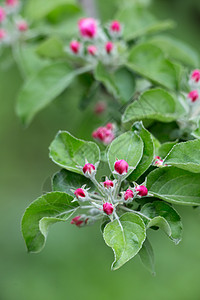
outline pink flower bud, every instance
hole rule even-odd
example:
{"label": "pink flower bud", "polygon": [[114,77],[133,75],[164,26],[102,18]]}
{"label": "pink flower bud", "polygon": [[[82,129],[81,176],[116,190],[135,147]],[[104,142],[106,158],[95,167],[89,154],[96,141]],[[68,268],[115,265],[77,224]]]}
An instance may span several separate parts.
{"label": "pink flower bud", "polygon": [[106,128],[108,127],[98,127],[100,128],[96,128],[98,129],[92,133],[93,138],[94,138],[102,142],[106,145],[110,144],[115,137],[113,132],[112,131],[112,130]]}
{"label": "pink flower bud", "polygon": [[155,156],[154,159],[155,160],[159,159],[160,161],[161,157],[159,156]]}
{"label": "pink flower bud", "polygon": [[124,195],[124,200],[126,201],[130,199],[133,199],[134,196],[133,191],[128,189],[128,191],[127,189]]}
{"label": "pink flower bud", "polygon": [[115,20],[111,22],[110,27],[110,31],[118,33],[121,31],[121,25],[119,21]]}
{"label": "pink flower bud", "polygon": [[18,5],[19,3],[19,1],[17,0],[6,0],[5,3],[7,6],[14,7]]}
{"label": "pink flower bud", "polygon": [[158,166],[163,166],[163,160],[161,159],[157,159],[154,164],[154,165],[160,167]]}
{"label": "pink flower bud", "polygon": [[133,191],[129,189],[127,189],[124,195],[124,200],[126,201],[130,199],[133,199],[134,195]]}
{"label": "pink flower bud", "polygon": [[92,55],[93,56],[97,53],[97,49],[96,46],[92,45],[89,45],[87,48],[88,54]]}
{"label": "pink flower bud", "polygon": [[105,180],[107,181],[103,182],[105,188],[110,188],[114,186],[113,181],[109,180]]}
{"label": "pink flower bud", "polygon": [[99,114],[103,113],[106,109],[107,106],[105,102],[101,101],[100,101],[96,103],[94,110],[95,114],[99,115]]}
{"label": "pink flower bud", "polygon": [[113,130],[113,126],[114,127],[112,123],[107,123],[106,128],[110,130]]}
{"label": "pink flower bud", "polygon": [[82,215],[83,216],[78,216],[74,217],[71,221],[71,224],[75,224],[78,228],[79,227],[83,225],[86,225],[88,221],[88,217],[87,219],[86,217]]}
{"label": "pink flower bud", "polygon": [[195,102],[199,97],[198,91],[196,90],[191,91],[189,94],[188,92],[188,98],[192,101],[190,102]]}
{"label": "pink flower bud", "polygon": [[95,166],[93,164],[87,163],[86,163],[83,168],[83,173],[86,174],[92,174],[93,171],[95,171]]}
{"label": "pink flower bud", "polygon": [[97,33],[97,23],[95,19],[91,18],[82,18],[84,19],[79,20],[78,24],[80,33],[82,37],[91,38],[89,39],[94,38]]}
{"label": "pink flower bud", "polygon": [[105,48],[106,52],[109,54],[110,54],[114,47],[114,44],[110,41],[106,43]]}
{"label": "pink flower bud", "polygon": [[113,212],[113,205],[110,203],[107,202],[103,204],[103,210],[107,215],[111,215]]}
{"label": "pink flower bud", "polygon": [[117,160],[114,165],[114,167],[115,171],[121,175],[122,175],[128,172],[128,167],[129,167],[128,163],[124,160]]}
{"label": "pink flower bud", "polygon": [[0,29],[0,41],[4,39],[6,36],[7,35],[5,30],[4,29]]}
{"label": "pink flower bud", "polygon": [[17,27],[19,31],[24,32],[28,30],[28,25],[26,21],[25,20],[21,20],[23,21],[18,22]]}
{"label": "pink flower bud", "polygon": [[78,54],[80,49],[80,43],[78,41],[74,40],[70,42],[70,49],[74,54]]}
{"label": "pink flower bud", "polygon": [[197,84],[200,80],[200,70],[196,69],[197,70],[193,70],[191,76],[191,80],[195,81]]}
{"label": "pink flower bud", "polygon": [[5,20],[6,16],[6,14],[5,10],[1,7],[0,8],[0,23],[1,23]]}
{"label": "pink flower bud", "polygon": [[144,185],[140,185],[135,188],[135,189],[138,193],[138,195],[142,196],[146,196],[148,194],[148,190]]}
{"label": "pink flower bud", "polygon": [[86,194],[85,196],[85,191],[81,188],[77,188],[79,189],[76,189],[74,193],[78,200],[79,197],[84,198],[85,198]]}

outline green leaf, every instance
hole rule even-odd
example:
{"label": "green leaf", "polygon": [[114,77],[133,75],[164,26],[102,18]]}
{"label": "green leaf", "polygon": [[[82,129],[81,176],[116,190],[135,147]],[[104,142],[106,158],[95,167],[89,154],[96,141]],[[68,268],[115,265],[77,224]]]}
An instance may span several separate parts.
{"label": "green leaf", "polygon": [[152,89],[144,92],[137,101],[135,101],[128,106],[125,111],[123,117],[122,115],[122,119],[123,123],[132,121],[150,119],[157,120],[163,122],[170,122],[176,119],[185,113],[184,109],[178,100],[176,101],[171,94],[164,90],[159,88],[156,89]]}
{"label": "green leaf", "polygon": [[48,229],[50,225],[60,221],[66,221],[77,208],[79,203],[73,201],[72,203],[73,197],[65,193],[59,192],[51,192],[43,195],[30,204],[30,205],[26,210],[23,217],[22,222],[22,232],[27,248],[29,252],[38,252],[42,250],[46,241]]}
{"label": "green leaf", "polygon": [[149,167],[152,163],[154,156],[154,147],[153,140],[151,135],[144,127],[142,123],[143,122],[138,122],[134,124],[132,128],[133,132],[136,128],[137,131],[136,131],[142,140],[143,142],[143,154],[141,159],[135,170],[134,170],[128,178],[128,180],[132,181],[136,181]]}
{"label": "green leaf", "polygon": [[60,39],[56,37],[51,37],[40,43],[36,50],[36,52],[39,56],[49,58],[61,58],[65,56],[66,56],[66,54],[64,50],[64,45],[61,39]]}
{"label": "green leaf", "polygon": [[182,225],[181,218],[173,207],[162,201],[155,201],[152,203],[148,203],[143,206],[141,210],[141,214],[142,213],[152,220],[149,221],[147,225],[148,228],[153,226],[157,226],[159,227],[177,244],[181,241],[182,235]]}
{"label": "green leaf", "polygon": [[153,195],[158,198],[166,201],[172,203],[183,205],[200,205],[200,174],[192,173],[188,171],[179,169],[175,167],[162,167],[164,168],[159,168],[150,173],[147,177],[147,181],[146,185],[149,191]]}
{"label": "green leaf", "polygon": [[86,184],[87,188],[91,188],[91,191],[94,187],[94,186],[90,180],[79,174],[68,171],[69,170],[62,169],[62,170],[58,172],[53,176],[52,181],[52,187],[53,191],[58,191],[65,192],[70,195],[73,196],[74,196],[73,191],[72,193],[71,189],[77,190],[75,189],[79,188],[85,184]]}
{"label": "green leaf", "polygon": [[196,173],[200,173],[200,141],[198,138],[197,140],[189,141],[176,144],[172,149],[165,159],[164,163],[174,166],[181,169],[188,170],[188,171]]}
{"label": "green leaf", "polygon": [[[124,159],[129,165],[129,167],[131,167],[135,168],[138,164],[142,157],[143,151],[143,144],[142,139],[135,133],[130,131],[121,135],[115,139],[113,141],[110,145],[108,151],[108,160],[111,171],[114,171],[114,164],[116,160]],[[130,175],[133,171],[133,169],[129,168],[128,172],[126,175],[126,177]]]}
{"label": "green leaf", "polygon": [[49,155],[53,162],[64,168],[68,170],[76,173],[83,174],[81,170],[76,166],[84,166],[86,159],[90,163],[94,164],[100,161],[100,151],[98,146],[93,142],[87,142],[76,138],[72,136],[69,132],[65,131],[59,131],[55,138],[51,144],[49,149],[50,151]]}
{"label": "green leaf", "polygon": [[35,115],[52,101],[62,92],[66,89],[75,77],[77,75],[85,72],[87,70],[83,68],[74,72],[69,66],[62,62],[54,63],[46,67],[45,67],[36,74],[35,74],[25,83],[20,92],[18,96],[16,110],[18,115],[23,123],[27,125],[29,124]]}
{"label": "green leaf", "polygon": [[162,51],[168,55],[169,57],[178,61],[179,61],[185,65],[188,65],[192,67],[195,67],[199,65],[199,57],[197,52],[189,45],[173,37],[167,36],[161,35],[163,36],[156,36],[150,39],[149,42],[154,45],[162,49]]}
{"label": "green leaf", "polygon": [[155,267],[154,256],[153,249],[148,239],[146,238],[145,242],[144,242],[140,251],[139,250],[139,255],[141,260],[143,264],[147,269],[148,270],[153,274],[151,275],[155,275]]}
{"label": "green leaf", "polygon": [[105,241],[107,245],[113,249],[115,257],[115,259],[112,265],[112,270],[115,270],[119,268],[137,254],[141,248],[144,241],[146,237],[145,225],[141,218],[137,215],[132,213],[125,213],[120,217],[119,221],[115,220],[107,224],[104,230],[103,236]]}
{"label": "green leaf", "polygon": [[175,142],[167,142],[160,145],[156,154],[162,158],[163,158],[170,152],[173,147],[173,146],[177,144],[177,141],[173,141]]}
{"label": "green leaf", "polygon": [[42,19],[45,17],[52,11],[58,7],[67,4],[72,5],[76,3],[76,1],[74,0],[47,0],[43,1],[39,0],[29,0],[26,5],[25,8],[25,13],[26,17],[32,21],[39,21],[37,20]]}
{"label": "green leaf", "polygon": [[108,71],[105,66],[101,63],[98,63],[98,64],[95,70],[95,74],[94,74],[96,79],[104,84],[109,93],[111,93],[115,98],[119,99],[122,103],[126,103],[132,96],[135,91],[135,78],[134,76],[127,68],[123,67],[119,68],[117,71],[113,72]]}
{"label": "green leaf", "polygon": [[181,70],[179,65],[173,63],[168,59],[166,59],[164,54],[160,48],[149,43],[144,43],[135,46],[131,49],[128,60],[127,66],[132,70],[136,72],[145,77],[154,83],[158,84],[172,90],[176,90],[178,87],[180,78],[180,74]]}
{"label": "green leaf", "polygon": [[171,20],[162,21],[158,21],[149,11],[149,9],[139,5],[130,5],[121,10],[120,8],[120,10],[115,17],[115,19],[119,20],[120,22],[124,24],[124,28],[123,37],[128,41],[145,35],[146,34],[150,34],[159,31],[161,31],[175,27],[174,26],[174,22],[170,21]]}

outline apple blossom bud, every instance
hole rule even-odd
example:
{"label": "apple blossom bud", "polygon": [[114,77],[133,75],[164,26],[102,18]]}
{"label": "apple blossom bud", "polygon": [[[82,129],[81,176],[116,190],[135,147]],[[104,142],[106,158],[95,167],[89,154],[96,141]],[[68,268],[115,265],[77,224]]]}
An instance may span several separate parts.
{"label": "apple blossom bud", "polygon": [[194,70],[193,69],[190,79],[196,83],[200,82],[200,70],[198,69]]}
{"label": "apple blossom bud", "polygon": [[190,102],[195,102],[199,97],[198,91],[196,90],[191,91],[189,94],[188,92],[188,98],[192,101]]}
{"label": "apple blossom bud", "polygon": [[95,19],[91,18],[84,18],[80,20],[79,20],[78,24],[80,33],[82,37],[90,38],[90,39],[95,37],[97,33],[97,23]]}
{"label": "apple blossom bud", "polygon": [[109,189],[110,188],[114,186],[114,185],[113,181],[109,180],[107,180],[103,182],[104,187]]}
{"label": "apple blossom bud", "polygon": [[113,32],[119,33],[121,30],[121,25],[119,21],[115,20],[111,22],[110,27],[110,31]]}
{"label": "apple blossom bud", "polygon": [[140,185],[135,188],[135,189],[138,193],[138,195],[142,196],[146,196],[148,194],[148,190],[144,185]]}
{"label": "apple blossom bud", "polygon": [[86,163],[83,168],[83,173],[86,174],[92,174],[95,170],[95,166],[93,164],[87,163]]}
{"label": "apple blossom bud", "polygon": [[113,126],[114,127],[112,123],[107,123],[106,128],[112,130],[113,130]]}
{"label": "apple blossom bud", "polygon": [[100,101],[96,103],[94,110],[95,114],[99,115],[99,114],[103,113],[106,109],[107,106],[105,102],[101,101]]}
{"label": "apple blossom bud", "polygon": [[133,191],[129,189],[127,189],[124,195],[124,200],[126,201],[132,199],[133,199],[134,195]]}
{"label": "apple blossom bud", "polygon": [[6,16],[6,13],[4,9],[2,8],[4,7],[0,7],[0,23],[1,23],[5,20]]}
{"label": "apple blossom bud", "polygon": [[82,219],[81,221],[81,216],[77,216],[75,217],[71,220],[71,224],[75,224],[76,226],[80,227],[81,223],[82,225],[84,221]]}
{"label": "apple blossom bud", "polygon": [[100,127],[92,133],[92,136],[93,138],[98,140],[102,142],[106,145],[110,144],[113,140],[115,137],[113,132],[111,131],[113,130],[107,129],[107,127]]}
{"label": "apple blossom bud", "polygon": [[154,159],[155,160],[159,159],[160,161],[161,157],[159,156],[155,156]]}
{"label": "apple blossom bud", "polygon": [[163,166],[163,160],[161,159],[157,159],[154,164],[155,166],[160,167],[158,166]]}
{"label": "apple blossom bud", "polygon": [[114,47],[114,44],[110,41],[105,44],[105,49],[108,54],[110,54],[112,51]]}
{"label": "apple blossom bud", "polygon": [[79,53],[80,49],[80,43],[78,41],[74,40],[70,42],[70,49],[72,53],[77,54]]}
{"label": "apple blossom bud", "polygon": [[6,36],[7,35],[5,30],[4,29],[0,29],[0,42],[2,39],[3,41]]}
{"label": "apple blossom bud", "polygon": [[17,0],[6,0],[5,3],[7,6],[14,7],[18,5],[19,3],[19,1]]}
{"label": "apple blossom bud", "polygon": [[24,32],[28,30],[28,25],[26,21],[25,20],[21,20],[21,21],[17,23],[17,27],[20,32]]}
{"label": "apple blossom bud", "polygon": [[78,199],[80,198],[78,197],[85,198],[86,195],[84,190],[81,188],[77,188],[79,189],[76,189],[74,193],[77,198]]}
{"label": "apple blossom bud", "polygon": [[91,56],[95,56],[97,52],[97,50],[96,46],[92,45],[89,45],[87,48],[88,54],[93,55]]}
{"label": "apple blossom bud", "polygon": [[110,203],[107,202],[103,204],[103,210],[107,215],[111,215],[113,212],[113,205]]}
{"label": "apple blossom bud", "polygon": [[114,165],[114,167],[115,171],[121,175],[122,175],[128,172],[128,167],[129,167],[128,163],[124,160],[117,160]]}

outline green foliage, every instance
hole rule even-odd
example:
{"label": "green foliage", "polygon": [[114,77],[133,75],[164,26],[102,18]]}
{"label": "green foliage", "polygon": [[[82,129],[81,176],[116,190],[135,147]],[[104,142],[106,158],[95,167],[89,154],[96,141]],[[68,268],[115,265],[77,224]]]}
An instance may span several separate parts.
{"label": "green foliage", "polygon": [[163,122],[170,122],[176,119],[185,113],[184,109],[177,99],[174,98],[171,94],[166,91],[162,89],[156,88],[158,89],[152,89],[144,92],[137,101],[135,101],[129,105],[126,109],[124,114],[122,117],[122,122],[128,122],[132,121],[150,119],[157,120]]}
{"label": "green foliage", "polygon": [[147,237],[143,244],[141,250],[139,251],[139,255],[141,260],[143,264],[147,269],[148,270],[153,274],[151,275],[155,275],[155,267],[154,256],[153,249]]}
{"label": "green foliage", "polygon": [[112,265],[112,269],[115,270],[117,269],[132,258],[139,252],[146,237],[145,225],[141,218],[138,215],[130,213],[126,213],[121,216],[119,220],[115,220],[107,224],[104,230],[103,236],[105,241],[107,245],[113,249],[115,257],[115,259]]}
{"label": "green foliage", "polygon": [[58,58],[63,57],[65,56],[64,47],[62,40],[56,37],[50,37],[39,45],[36,50],[36,53],[40,55],[39,56],[43,57],[52,58]]}
{"label": "green foliage", "polygon": [[179,80],[181,72],[181,67],[173,62],[166,58],[164,54],[160,48],[152,44],[148,43],[142,43],[144,44],[139,44],[133,47],[130,52],[128,59],[127,66],[132,70],[150,80],[152,83],[160,85],[169,89],[174,90],[178,89],[179,85]]}
{"label": "green foliage", "polygon": [[51,144],[49,149],[50,151],[50,157],[55,163],[64,168],[70,171],[77,173],[82,174],[82,172],[78,166],[82,167],[86,164],[86,160],[90,163],[94,164],[100,161],[100,152],[99,148],[96,144],[92,142],[88,142],[78,139],[74,137],[69,133],[64,131],[60,131],[56,136],[54,140]]}
{"label": "green foliage", "polygon": [[72,214],[78,206],[78,202],[72,202],[73,197],[65,193],[61,192],[53,192],[44,195],[40,197],[30,204],[25,213],[22,220],[22,233],[26,243],[27,248],[29,252],[37,252],[41,251],[44,246],[48,232],[49,226],[57,222],[66,221]]}
{"label": "green foliage", "polygon": [[150,173],[147,177],[147,187],[150,192],[156,197],[160,199],[164,200],[168,202],[183,205],[200,205],[200,187],[199,183],[200,179],[200,174],[192,173],[188,171],[179,169],[175,167],[164,167],[156,170]]}

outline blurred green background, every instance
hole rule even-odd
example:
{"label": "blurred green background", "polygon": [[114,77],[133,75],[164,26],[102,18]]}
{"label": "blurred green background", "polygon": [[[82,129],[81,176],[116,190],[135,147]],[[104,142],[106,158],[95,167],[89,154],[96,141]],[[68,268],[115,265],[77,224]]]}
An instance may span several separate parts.
{"label": "blurred green background", "polygon": [[[77,136],[85,139],[90,138],[91,130],[101,123],[101,118],[94,117],[92,112],[93,106],[89,107],[85,116],[77,108],[77,102],[81,91],[72,94],[73,86],[68,93],[61,96],[46,109],[38,115],[28,129],[23,129],[14,112],[15,99],[22,82],[19,72],[14,64],[7,65],[5,58],[1,56],[0,85],[1,108],[0,113],[1,168],[0,181],[1,188],[0,223],[0,264],[1,268],[0,277],[0,300],[33,300],[80,299],[87,300],[94,299],[117,300],[125,299],[200,300],[199,278],[200,274],[200,217],[198,209],[176,207],[183,217],[184,230],[183,239],[180,245],[176,246],[161,232],[150,231],[149,235],[155,252],[157,277],[153,277],[144,269],[137,257],[117,271],[111,273],[110,268],[113,257],[112,250],[105,245],[99,230],[98,226],[81,229],[76,228],[67,224],[57,224],[51,229],[45,249],[39,254],[27,254],[20,230],[20,220],[26,206],[45,190],[42,183],[46,182],[49,176],[58,169],[48,158],[48,146],[59,129],[68,130]],[[200,47],[199,33],[200,25],[200,5],[199,0],[169,0],[155,0],[150,9],[161,18],[172,18],[179,24],[172,34],[198,48]],[[108,1],[100,0],[100,10],[106,10]],[[111,7],[106,18],[112,17],[112,1],[109,1]],[[68,100],[73,96],[73,102]]]}

